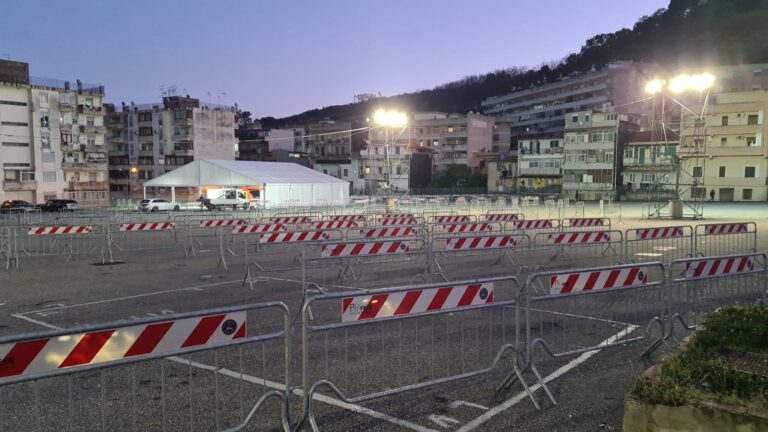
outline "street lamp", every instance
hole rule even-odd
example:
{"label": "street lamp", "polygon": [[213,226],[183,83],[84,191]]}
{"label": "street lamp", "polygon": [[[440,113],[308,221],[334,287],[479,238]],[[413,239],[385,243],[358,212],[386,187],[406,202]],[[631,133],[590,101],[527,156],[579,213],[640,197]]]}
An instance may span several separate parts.
{"label": "street lamp", "polygon": [[408,122],[407,115],[403,112],[379,109],[375,112],[373,116],[374,123],[385,128],[385,154],[387,170],[386,177],[387,195],[388,193],[387,204],[387,211],[394,211],[394,201],[392,197],[391,168],[389,145],[389,132],[390,128],[403,128],[407,126]]}

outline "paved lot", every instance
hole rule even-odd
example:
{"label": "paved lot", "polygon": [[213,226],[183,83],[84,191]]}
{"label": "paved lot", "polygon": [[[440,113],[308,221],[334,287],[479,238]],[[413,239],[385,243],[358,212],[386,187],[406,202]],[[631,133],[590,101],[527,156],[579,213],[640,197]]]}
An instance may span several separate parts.
{"label": "paved lot", "polygon": [[[244,257],[226,253],[227,269],[219,265],[219,246],[199,244],[194,257],[185,257],[183,248],[148,251],[114,251],[120,265],[96,266],[101,257],[89,254],[67,264],[64,257],[21,257],[20,269],[0,273],[0,336],[61,328],[275,300],[286,302],[292,312],[293,385],[300,385],[300,336],[301,270],[285,254],[258,257],[264,268],[285,268],[280,272],[262,272],[252,267],[254,288],[243,287]],[[116,368],[14,385],[0,392],[0,431],[31,430],[163,430],[213,430],[236,426],[266,389],[280,389],[285,379],[282,367],[282,340],[277,340]],[[644,347],[639,344],[625,348],[596,351],[560,360],[543,359],[538,365],[559,403],[554,407],[541,390],[534,392],[544,411],[536,410],[518,382],[505,392],[495,390],[511,368],[511,356],[502,356],[495,370],[486,375],[355,404],[343,403],[325,392],[317,397],[317,420],[322,430],[521,430],[584,431],[621,429],[623,398],[651,360],[638,357]],[[500,346],[514,341],[514,306],[479,312],[464,312],[385,324],[320,332],[310,338],[311,380],[330,376],[349,397],[487,367]],[[607,303],[585,297],[565,305],[573,315],[534,315],[534,332],[552,340],[562,339],[562,346],[611,342],[635,329],[629,325],[585,318],[610,314],[617,307],[616,298]],[[516,275],[523,278],[538,264],[553,268],[615,263],[626,259],[612,255],[552,260],[548,254],[512,253],[515,265],[507,261],[492,266],[497,256],[470,257],[461,255],[440,257],[444,272],[451,280],[494,275]],[[331,292],[409,284],[419,272],[424,262],[409,260],[385,265],[353,263],[358,279],[337,279],[339,265],[322,261],[307,270],[307,278]],[[708,204],[706,222],[753,221],[765,233],[768,205]],[[689,224],[685,222],[642,220],[640,206],[625,206],[614,227],[622,231],[632,228]],[[280,315],[270,312],[249,313],[249,336],[279,329]],[[255,417],[246,430],[278,430],[278,405],[272,400]],[[680,244],[650,251],[637,251],[630,259],[666,261],[679,255]],[[339,302],[314,306],[315,324],[338,321]],[[497,285],[496,301],[512,300],[514,291],[511,283]],[[651,316],[637,299],[635,319]],[[768,249],[764,235],[759,235],[758,250]],[[526,383],[535,384],[535,376],[526,372]],[[297,390],[295,406],[300,406],[301,393]],[[241,250],[234,244],[231,251],[240,256]],[[734,245],[720,244],[711,247],[726,248]]]}

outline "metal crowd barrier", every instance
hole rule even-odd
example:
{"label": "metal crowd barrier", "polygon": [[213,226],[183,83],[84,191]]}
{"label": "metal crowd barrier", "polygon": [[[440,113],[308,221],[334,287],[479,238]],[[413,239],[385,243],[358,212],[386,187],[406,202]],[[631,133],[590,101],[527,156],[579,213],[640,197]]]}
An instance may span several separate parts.
{"label": "metal crowd barrier", "polygon": [[611,222],[610,218],[602,217],[573,217],[571,218],[567,218],[561,219],[560,228],[565,231],[582,231],[605,230],[611,230]]}
{"label": "metal crowd barrier", "polygon": [[535,233],[534,238],[534,249],[537,254],[545,253],[550,261],[558,259],[567,259],[572,263],[588,259],[590,263],[596,260],[603,260],[605,264],[615,263],[623,259],[623,239],[622,232],[613,230],[603,231],[578,231],[543,233]]}
{"label": "metal crowd barrier", "polygon": [[694,256],[694,229],[690,226],[664,226],[666,227],[640,228],[626,230],[624,238],[625,244],[625,258],[627,262],[659,261],[668,263],[674,260]]}
{"label": "metal crowd barrier", "polygon": [[[0,338],[0,368],[1,408],[4,413],[23,412],[23,416],[0,415],[0,426],[5,430],[42,430],[49,427],[108,431],[122,429],[167,430],[168,426],[188,425],[189,430],[240,430],[260,419],[255,418],[267,400],[278,399],[282,409],[273,417],[284,431],[290,431],[288,392],[291,388],[291,362],[290,321],[288,307],[280,302],[267,302],[141,319]],[[233,379],[244,374],[252,374],[281,383],[281,388],[263,391],[257,394],[247,390],[240,379]],[[280,357],[267,360],[267,355]]]}
{"label": "metal crowd barrier", "polygon": [[46,226],[23,226],[16,229],[15,239],[16,253],[25,256],[33,257],[38,256],[67,256],[66,263],[81,255],[98,255],[104,258],[107,235],[105,226],[95,225],[50,225]]}
{"label": "metal crowd barrier", "polygon": [[[462,274],[466,274],[469,268],[473,268],[485,274],[489,271],[488,267],[478,266],[478,262],[486,265],[489,260],[493,260],[490,266],[496,266],[505,262],[519,271],[521,264],[515,259],[519,254],[523,254],[531,248],[531,239],[527,234],[520,233],[516,234],[485,234],[469,237],[432,237],[429,253],[430,275],[438,276],[447,281],[451,279],[444,268],[462,268]],[[510,271],[510,266],[503,266],[498,271]]]}
{"label": "metal crowd barrier", "polygon": [[737,222],[735,223],[701,224],[695,226],[696,248],[696,253],[705,256],[722,255],[726,255],[751,252],[756,250],[757,232],[756,224],[752,222]]}

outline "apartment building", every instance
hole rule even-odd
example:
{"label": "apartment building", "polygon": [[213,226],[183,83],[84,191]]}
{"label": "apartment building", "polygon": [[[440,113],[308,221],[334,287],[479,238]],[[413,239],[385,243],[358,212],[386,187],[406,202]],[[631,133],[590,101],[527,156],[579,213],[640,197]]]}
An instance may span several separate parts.
{"label": "apartment building", "polygon": [[631,134],[639,130],[639,120],[635,117],[623,114],[587,111],[569,113],[564,126],[563,166],[563,179],[562,190],[565,197],[570,198],[587,200],[614,199],[621,166],[616,156],[621,154],[624,144]]}
{"label": "apartment building", "polygon": [[261,128],[259,124],[254,125],[258,127],[239,127],[236,131],[235,135],[238,140],[238,151],[237,160],[262,161],[267,161],[272,159],[272,152],[280,150],[287,152],[293,152],[295,145],[295,131],[292,129],[269,129]]}
{"label": "apartment building", "polygon": [[518,141],[517,149],[517,186],[520,193],[560,193],[563,179],[562,165],[563,161],[564,137],[550,134],[527,137]]}
{"label": "apartment building", "polygon": [[394,192],[406,191],[410,188],[411,158],[413,147],[413,142],[411,138],[412,126],[406,126],[401,128],[373,127],[369,129],[366,148],[361,150],[358,161],[358,176],[362,181],[362,186],[366,193],[373,194],[386,191],[388,185],[387,178]]}
{"label": "apartment building", "polygon": [[665,132],[648,130],[634,133],[629,137],[624,146],[623,152],[621,178],[622,192],[627,200],[644,201],[669,200],[675,198],[675,189],[677,174],[677,153],[680,137],[677,132],[669,130]]}
{"label": "apartment building", "polygon": [[482,158],[475,158],[476,154],[492,152],[494,144],[495,119],[491,117],[477,114],[471,112],[466,115],[459,115],[436,112],[414,113],[410,132],[411,138],[417,147],[431,149],[433,153],[433,174],[443,171],[450,165],[456,164],[479,168],[479,163]]}
{"label": "apartment building", "polygon": [[[768,176],[768,151],[766,147],[765,138],[768,131],[766,127],[765,114],[768,109],[768,89],[742,92],[722,93],[711,96],[704,122],[707,129],[690,127],[682,131],[678,154],[687,168],[681,177],[681,183],[685,185],[696,185],[681,198],[686,199],[709,199],[711,190],[715,190],[715,201],[764,201],[768,199],[768,188],[765,181]],[[693,116],[685,116],[685,123],[695,123]]]}
{"label": "apartment building", "polygon": [[0,159],[3,171],[3,185],[0,191],[0,201],[7,199],[20,199],[34,203],[40,203],[53,198],[76,199],[81,206],[101,206],[108,205],[107,164],[104,131],[103,86],[83,83],[79,80],[69,81],[44,78],[30,77],[28,63],[0,60]]}
{"label": "apartment building", "polygon": [[562,136],[567,119],[571,113],[585,111],[614,111],[642,116],[646,116],[650,113],[651,103],[633,103],[645,97],[644,88],[646,82],[658,73],[658,66],[651,64],[624,62],[617,62],[600,69],[581,73],[575,73],[550,83],[545,83],[526,89],[520,89],[508,94],[490,98],[482,102],[485,114],[495,117],[497,122],[510,125],[513,142],[525,135],[547,133]]}
{"label": "apartment building", "polygon": [[[234,107],[201,103],[198,99],[178,96],[167,96],[162,102],[151,104],[121,104],[120,108],[108,104],[107,137],[109,148],[109,186],[113,199],[140,199],[143,195],[143,182],[198,159],[213,159],[234,160],[236,147],[235,132]],[[176,188],[176,200],[194,200],[196,192],[187,188]]]}

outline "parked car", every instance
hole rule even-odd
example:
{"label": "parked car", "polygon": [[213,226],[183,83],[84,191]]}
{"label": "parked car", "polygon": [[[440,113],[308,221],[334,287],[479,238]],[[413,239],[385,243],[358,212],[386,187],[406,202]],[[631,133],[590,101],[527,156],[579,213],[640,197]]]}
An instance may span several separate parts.
{"label": "parked car", "polygon": [[0,206],[0,212],[7,213],[21,212],[30,211],[35,209],[34,205],[26,201],[22,200],[5,200]]}
{"label": "parked car", "polygon": [[51,212],[72,211],[77,210],[78,206],[78,202],[74,200],[64,199],[51,199],[42,204],[38,204],[37,208],[44,212]]}
{"label": "parked car", "polygon": [[151,212],[162,211],[171,211],[169,210],[177,211],[180,209],[178,204],[170,202],[168,199],[149,199],[141,200],[137,206],[137,209],[141,211],[147,211]]}

